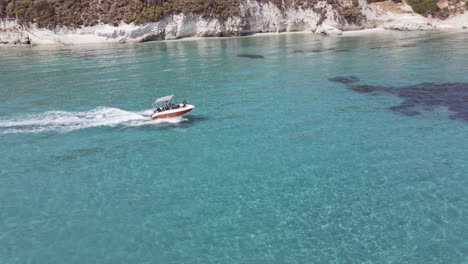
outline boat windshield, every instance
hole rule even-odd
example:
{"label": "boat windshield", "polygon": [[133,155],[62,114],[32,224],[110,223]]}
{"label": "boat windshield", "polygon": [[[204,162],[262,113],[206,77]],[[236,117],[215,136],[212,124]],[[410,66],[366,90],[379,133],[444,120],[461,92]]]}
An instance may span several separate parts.
{"label": "boat windshield", "polygon": [[175,104],[172,102],[173,96],[172,94],[171,96],[167,96],[159,98],[154,101],[153,105],[156,109],[154,111],[155,113],[170,110],[177,109],[181,108],[179,104]]}
{"label": "boat windshield", "polygon": [[169,102],[173,99],[174,95],[168,95],[170,96],[166,96],[159,98],[157,98],[154,102],[154,104]]}

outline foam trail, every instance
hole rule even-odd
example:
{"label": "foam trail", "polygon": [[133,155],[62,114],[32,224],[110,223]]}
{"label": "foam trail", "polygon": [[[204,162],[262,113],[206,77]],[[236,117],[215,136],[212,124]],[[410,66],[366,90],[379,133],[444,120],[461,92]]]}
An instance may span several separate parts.
{"label": "foam trail", "polygon": [[150,116],[153,111],[150,109],[137,112],[127,111],[116,108],[106,107],[99,107],[89,111],[80,112],[52,111],[36,114],[31,114],[8,120],[0,120],[0,134],[25,133],[37,133],[45,131],[50,131],[65,132],[87,128],[106,126],[110,127],[123,126],[128,126],[133,127],[147,125],[151,125],[163,123],[169,123],[176,124],[188,120],[181,117],[172,118],[161,120],[151,120]]}

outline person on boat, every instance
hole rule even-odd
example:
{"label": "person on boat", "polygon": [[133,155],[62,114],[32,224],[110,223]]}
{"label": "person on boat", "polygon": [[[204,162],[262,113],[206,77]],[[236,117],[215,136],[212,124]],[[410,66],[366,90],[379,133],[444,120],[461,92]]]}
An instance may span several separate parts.
{"label": "person on boat", "polygon": [[186,107],[187,103],[184,99],[183,103],[183,107]]}

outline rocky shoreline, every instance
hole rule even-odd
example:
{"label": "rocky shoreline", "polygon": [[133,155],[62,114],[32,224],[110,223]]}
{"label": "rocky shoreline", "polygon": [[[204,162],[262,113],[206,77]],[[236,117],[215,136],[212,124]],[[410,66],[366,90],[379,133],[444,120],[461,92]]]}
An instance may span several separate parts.
{"label": "rocky shoreline", "polygon": [[41,28],[34,24],[26,26],[19,23],[14,19],[0,19],[0,44],[24,44],[28,45],[51,44],[59,44],[66,45],[92,43],[118,43],[181,39],[189,37],[217,37],[251,35],[257,33],[306,32],[330,36],[342,35],[344,31],[356,30],[375,29],[415,31],[426,30],[464,29],[468,28],[468,12],[454,14],[443,20],[432,18],[427,18],[416,13],[407,4],[388,1],[369,4],[363,0],[359,0],[360,17],[351,19],[326,1],[320,1],[313,7],[305,9],[301,8],[291,8],[282,10],[272,3],[247,0],[241,7],[243,16],[232,16],[223,21],[214,18],[210,18],[197,14],[186,14],[182,13],[169,15],[158,21],[139,25],[122,23],[115,25],[103,24],[77,28],[57,27],[50,29]]}

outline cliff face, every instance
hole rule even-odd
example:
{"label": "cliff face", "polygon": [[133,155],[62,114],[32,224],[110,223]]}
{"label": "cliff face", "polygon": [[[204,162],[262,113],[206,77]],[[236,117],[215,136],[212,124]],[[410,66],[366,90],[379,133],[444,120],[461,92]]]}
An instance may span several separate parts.
{"label": "cliff face", "polygon": [[[377,27],[404,30],[439,28],[430,19],[414,13],[408,4],[388,1],[369,4],[364,0],[275,0],[271,1],[259,0],[237,0],[228,2],[224,0],[121,0],[117,1],[103,0],[81,0],[77,1],[67,0],[22,0],[16,1],[0,0],[0,13],[3,17],[0,21],[0,43],[30,43],[35,44],[56,43],[67,44],[113,42],[130,42],[156,40],[168,40],[189,37],[234,36],[265,32],[280,32],[307,31],[327,35],[340,35],[342,30],[352,30]],[[458,17],[458,26],[468,25],[468,19]],[[71,3],[75,5],[70,10],[85,10],[79,13],[64,10]],[[17,6],[28,2],[28,5],[18,9]],[[132,13],[133,8],[139,12]],[[41,9],[37,10],[39,2]],[[104,6],[109,9],[106,13]],[[52,9],[49,4],[54,4]]]}
{"label": "cliff face", "polygon": [[28,33],[24,30],[26,29],[20,25],[14,20],[0,19],[0,44],[31,44]]}
{"label": "cliff face", "polygon": [[[61,43],[65,44],[97,42],[117,42],[177,39],[187,37],[226,36],[235,36],[263,32],[318,31],[325,33],[336,31],[335,28],[348,29],[361,29],[363,18],[360,11],[363,7],[359,1],[347,0],[336,1],[332,0],[305,0],[287,4],[283,0],[281,5],[273,2],[250,0],[242,0],[236,8],[220,8],[221,15],[212,10],[196,13],[174,12],[172,11],[163,16],[157,15],[157,19],[140,22],[127,21],[129,15],[123,15],[123,19],[118,22],[106,23],[98,23],[93,19],[81,21],[79,26],[60,22],[62,17],[53,19],[49,17],[47,21],[56,21],[52,24],[38,21],[34,23],[28,21],[29,15],[23,15],[13,19],[3,19],[3,30],[11,32],[18,31],[16,35],[0,34],[0,42],[26,42],[25,36],[29,37],[32,43]],[[349,13],[342,13],[348,10]]]}
{"label": "cliff face", "polygon": [[[122,22],[127,23],[143,24],[160,21],[169,15],[180,14],[197,14],[210,19],[214,18],[222,22],[226,21],[231,17],[247,17],[253,1],[247,0],[0,0],[0,17],[15,17],[19,23],[35,23],[42,28],[53,28],[57,26],[66,26],[70,27],[91,26],[102,24],[118,25]],[[318,11],[327,5],[339,12],[358,6],[359,0],[255,0],[256,4],[273,6],[277,9],[283,11],[291,9],[314,9]]]}
{"label": "cliff face", "polygon": [[[397,1],[382,1],[369,4],[368,8],[365,13],[368,27],[378,27],[390,30],[423,30],[446,29],[460,29],[468,27],[468,11],[464,12],[468,2],[450,0],[452,1],[442,0],[438,1],[434,0],[420,0],[417,5],[413,3],[417,0],[408,0],[408,2],[401,1],[401,3],[396,3]],[[421,3],[426,3],[426,5],[421,5]]]}

